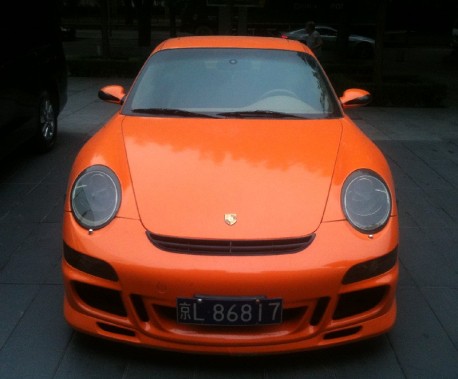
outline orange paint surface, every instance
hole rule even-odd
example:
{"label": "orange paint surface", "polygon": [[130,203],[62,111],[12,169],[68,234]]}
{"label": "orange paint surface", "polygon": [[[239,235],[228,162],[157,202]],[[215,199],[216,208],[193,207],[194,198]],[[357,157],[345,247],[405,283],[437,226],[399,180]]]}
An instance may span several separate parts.
{"label": "orange paint surface", "polygon": [[[387,162],[377,147],[346,116],[329,119],[221,119],[126,115],[118,112],[80,151],[71,171],[63,221],[64,258],[62,264],[65,289],[65,317],[71,326],[83,332],[113,340],[167,350],[220,354],[250,354],[283,353],[331,346],[371,337],[387,332],[396,320],[396,305],[398,226],[394,184]],[[216,298],[261,298],[282,300],[282,321],[273,325],[231,326],[190,325],[181,323],[176,299],[190,299],[205,296]],[[115,173],[120,183],[121,201],[117,215],[105,226],[92,232],[78,224],[72,212],[71,191],[79,174],[92,165],[105,165]],[[390,215],[385,225],[372,234],[359,232],[347,220],[341,206],[342,187],[349,175],[360,169],[373,171],[386,183],[392,202]],[[147,233],[169,237],[177,243],[246,242],[250,246],[288,239],[310,238],[310,244],[292,253],[216,254],[205,252],[172,252],[154,245]],[[278,38],[234,37],[197,37],[168,40],[155,50],[205,47],[290,50],[307,53],[309,49],[297,42]],[[115,99],[125,94],[119,87],[107,87]],[[224,220],[229,213],[235,222],[230,226]]]}

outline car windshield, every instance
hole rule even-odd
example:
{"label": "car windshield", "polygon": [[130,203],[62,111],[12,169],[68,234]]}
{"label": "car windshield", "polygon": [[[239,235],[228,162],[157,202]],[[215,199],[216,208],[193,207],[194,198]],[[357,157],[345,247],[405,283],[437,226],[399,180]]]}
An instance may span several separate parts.
{"label": "car windshield", "polygon": [[281,50],[192,48],[194,49],[175,49],[161,51],[151,56],[145,65],[129,96],[123,109],[123,114],[134,115],[176,117],[260,118],[309,118],[316,119],[342,117],[333,92],[320,67],[312,56],[303,53]]}

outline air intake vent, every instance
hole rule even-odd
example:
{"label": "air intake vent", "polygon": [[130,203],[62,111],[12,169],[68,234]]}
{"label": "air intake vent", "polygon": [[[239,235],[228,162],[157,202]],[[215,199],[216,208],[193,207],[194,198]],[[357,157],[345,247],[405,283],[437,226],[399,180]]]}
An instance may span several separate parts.
{"label": "air intake vent", "polygon": [[269,255],[292,254],[303,250],[311,244],[314,238],[314,234],[305,237],[297,238],[266,240],[215,240],[193,239],[164,236],[154,234],[147,231],[147,236],[154,246],[162,250],[169,252],[186,254],[207,255]]}

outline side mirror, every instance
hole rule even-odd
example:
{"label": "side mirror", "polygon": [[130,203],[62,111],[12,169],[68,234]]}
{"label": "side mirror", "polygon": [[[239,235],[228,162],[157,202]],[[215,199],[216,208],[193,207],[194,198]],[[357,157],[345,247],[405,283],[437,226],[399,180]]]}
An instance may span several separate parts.
{"label": "side mirror", "polygon": [[112,85],[101,88],[98,93],[98,97],[102,100],[108,102],[118,104],[123,104],[126,95],[124,87],[123,87],[119,85]]}
{"label": "side mirror", "polygon": [[357,89],[351,88],[353,89],[348,89],[344,92],[342,97],[340,97],[340,101],[345,109],[349,109],[358,107],[366,105],[371,102],[372,98],[371,94],[365,90]]}

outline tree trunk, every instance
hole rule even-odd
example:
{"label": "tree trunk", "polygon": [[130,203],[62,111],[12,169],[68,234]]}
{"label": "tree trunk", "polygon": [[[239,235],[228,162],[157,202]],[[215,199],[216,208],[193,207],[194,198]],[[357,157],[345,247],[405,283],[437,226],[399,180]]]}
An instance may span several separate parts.
{"label": "tree trunk", "polygon": [[373,80],[376,85],[377,91],[378,92],[382,91],[383,77],[383,45],[385,30],[386,15],[387,5],[388,0],[378,0],[377,14],[376,23],[376,27],[375,50],[374,63]]}
{"label": "tree trunk", "polygon": [[134,4],[137,12],[138,26],[138,46],[151,46],[151,28],[152,6],[152,0],[134,0]]}
{"label": "tree trunk", "polygon": [[176,20],[176,16],[175,1],[177,0],[170,0],[168,1],[169,13],[169,21],[170,33],[170,37],[176,37],[177,35]]}
{"label": "tree trunk", "polygon": [[110,8],[109,0],[99,0],[99,3],[101,11],[101,33],[102,37],[101,50],[101,54],[103,58],[107,59],[111,57],[110,34]]}

